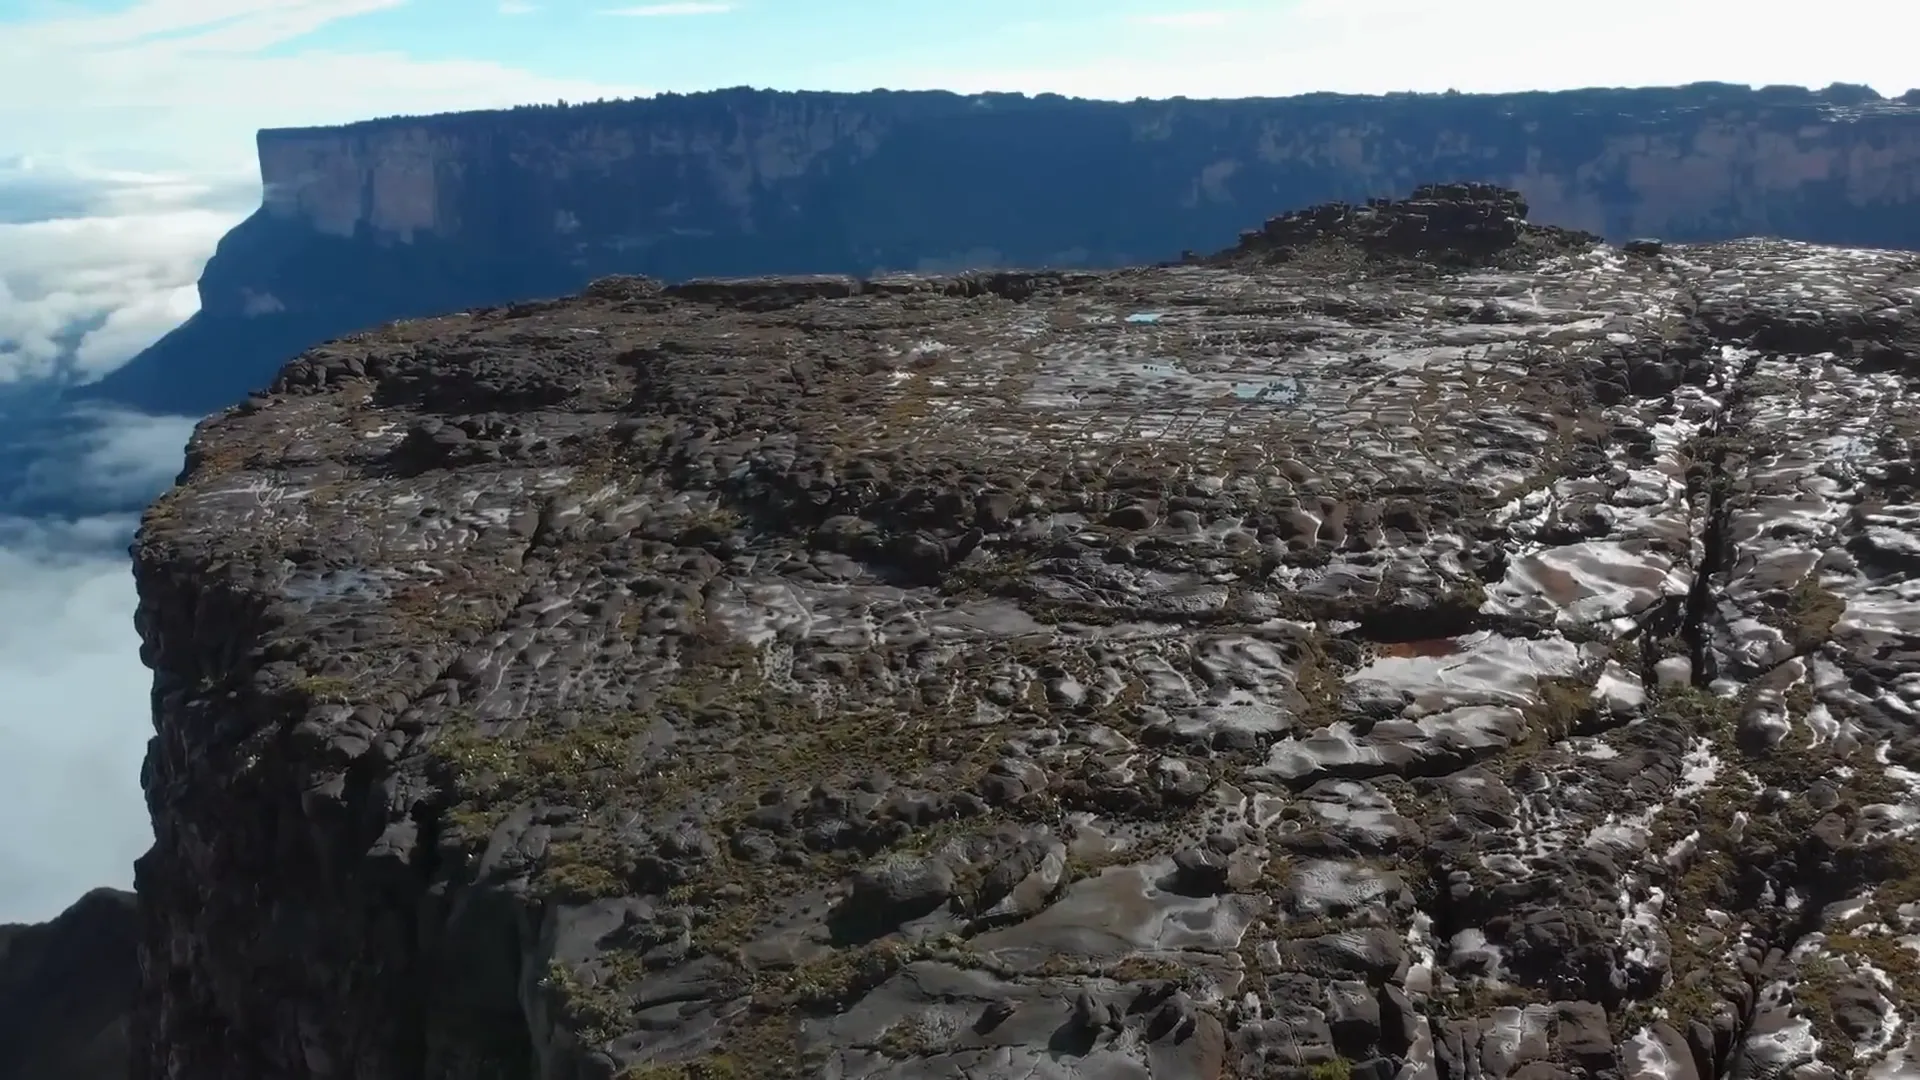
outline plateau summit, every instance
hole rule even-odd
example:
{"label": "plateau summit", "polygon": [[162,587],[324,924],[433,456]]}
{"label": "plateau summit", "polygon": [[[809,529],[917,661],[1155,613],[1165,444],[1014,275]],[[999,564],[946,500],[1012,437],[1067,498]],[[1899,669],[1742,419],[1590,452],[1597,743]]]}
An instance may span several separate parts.
{"label": "plateau summit", "polygon": [[1479,95],[1435,94],[1113,102],[1024,95],[922,92],[800,93],[744,89],[582,105],[374,120],[343,127],[263,131],[258,138],[264,205],[223,240],[200,280],[200,313],[88,393],[154,412],[206,413],[261,387],[299,350],[385,321],[576,292],[597,277],[638,272],[669,281],[710,274],[937,272],[985,268],[1111,268],[1215,249],[1279,208],[1397,195],[1437,178],[1493,182],[1522,192],[1540,221],[1624,239],[1713,240],[1759,235],[1880,248],[1920,248],[1920,91],[1889,100],[1864,87],[1770,88],[1701,84],[1677,88]]}
{"label": "plateau summit", "polygon": [[[138,866],[144,978],[132,1041],[147,1080],[228,1078],[1353,1078],[1900,1078],[1920,1073],[1920,736],[1916,736],[1920,254],[1777,239],[1677,240],[1764,221],[1894,247],[1912,226],[1914,123],[1901,108],[1689,91],[1544,119],[1552,98],[1406,102],[1450,121],[1419,139],[1344,102],[1114,105],[1072,150],[1085,176],[1152,189],[1128,214],[1068,214],[1094,182],[1049,175],[1041,117],[1084,104],[931,98],[836,99],[717,96],[650,107],[708,111],[707,125],[575,135],[595,112],[541,114],[546,150],[511,116],[265,137],[269,160],[315,181],[277,192],[208,269],[208,312],[156,355],[251,318],[295,336],[368,318],[408,267],[475,268],[391,301],[441,311],[329,339],[195,432],[181,482],[146,514],[135,548],[143,658],[155,672],[156,733],[144,778],[158,842]],[[1287,183],[1333,186],[1468,163],[1532,173],[1556,219],[1533,225],[1522,193],[1477,183],[1418,187],[1408,199],[1319,205],[1274,219],[1221,252],[1148,267],[708,278],[600,276],[575,296],[532,298],[615,262],[613,236],[653,243],[665,277],[736,259],[795,269],[926,264],[986,243],[1019,262],[1080,245],[1089,264],[1152,253]],[[1024,199],[938,156],[1034,124]],[[1318,109],[1355,134],[1262,143],[1266,109]],[[656,191],[714,191],[707,205],[663,196],[590,204],[642,163]],[[788,211],[804,196],[874,213],[871,235]],[[1774,173],[1738,164],[1757,142],[1802,148]],[[860,172],[880,160],[917,161],[918,188]],[[1120,149],[1157,139],[1164,172],[1129,170]],[[880,106],[941,112],[947,143]],[[1487,119],[1537,141],[1497,148],[1472,132]],[[976,220],[989,204],[1034,207],[1031,222]],[[1623,108],[1663,100],[1658,126]]]}

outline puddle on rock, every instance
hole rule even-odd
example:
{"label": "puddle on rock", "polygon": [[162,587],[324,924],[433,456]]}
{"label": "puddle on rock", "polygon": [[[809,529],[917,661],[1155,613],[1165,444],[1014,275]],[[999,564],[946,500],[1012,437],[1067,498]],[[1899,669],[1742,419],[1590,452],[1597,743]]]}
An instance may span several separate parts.
{"label": "puddle on rock", "polygon": [[1301,401],[1302,391],[1300,381],[1295,378],[1287,377],[1257,382],[1237,382],[1232,385],[1230,392],[1233,396],[1242,400],[1257,401],[1273,404],[1292,405]]}

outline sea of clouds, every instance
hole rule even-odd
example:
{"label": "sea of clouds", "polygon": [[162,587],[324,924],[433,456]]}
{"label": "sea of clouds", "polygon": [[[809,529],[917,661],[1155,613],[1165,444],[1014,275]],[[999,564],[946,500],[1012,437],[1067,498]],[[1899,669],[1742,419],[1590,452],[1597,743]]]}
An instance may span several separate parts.
{"label": "sea of clouds", "polygon": [[209,179],[95,169],[18,157],[0,160],[0,822],[0,922],[45,920],[95,885],[131,883],[131,862],[151,841],[138,776],[150,727],[149,672],[141,665],[132,621],[135,599],[126,550],[144,505],[172,482],[196,418],[146,415],[113,408],[64,404],[56,395],[61,386],[90,381],[120,365],[197,309],[196,278],[221,235],[258,203],[257,179],[245,176]]}

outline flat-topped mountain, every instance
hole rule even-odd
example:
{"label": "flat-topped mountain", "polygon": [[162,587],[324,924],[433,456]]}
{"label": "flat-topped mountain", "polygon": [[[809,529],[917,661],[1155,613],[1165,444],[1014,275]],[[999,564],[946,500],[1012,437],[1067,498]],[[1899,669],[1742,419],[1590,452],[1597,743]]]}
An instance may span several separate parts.
{"label": "flat-topped mountain", "polygon": [[1861,87],[1760,89],[1704,83],[1683,88],[1482,95],[1308,96],[1278,99],[1107,102],[1005,94],[720,92],[584,105],[370,121],[338,128],[264,131],[259,138],[264,205],[223,240],[200,281],[201,313],[90,392],[157,411],[199,413],[223,407],[265,384],[300,349],[386,321],[574,292],[601,275],[640,273],[672,281],[708,274],[935,272],[988,267],[1094,268],[1153,262],[1228,244],[1238,229],[1283,207],[1404,194],[1434,177],[1496,182],[1524,193],[1539,221],[1625,239],[1648,234],[1679,242],[1760,235],[1885,248],[1920,248],[1920,99],[1885,100]]}
{"label": "flat-topped mountain", "polygon": [[145,776],[158,842],[138,867],[146,927],[139,1077],[349,1078],[1154,1077],[1896,1078],[1920,1071],[1920,764],[1913,445],[1920,432],[1920,255],[1767,240],[1621,247],[1527,222],[1514,192],[1457,185],[1281,217],[1218,255],[1150,269],[687,281],[605,278],[577,296],[404,321],[305,352],[261,395],[201,425],[180,485],[147,513],[134,553],[159,729]]}

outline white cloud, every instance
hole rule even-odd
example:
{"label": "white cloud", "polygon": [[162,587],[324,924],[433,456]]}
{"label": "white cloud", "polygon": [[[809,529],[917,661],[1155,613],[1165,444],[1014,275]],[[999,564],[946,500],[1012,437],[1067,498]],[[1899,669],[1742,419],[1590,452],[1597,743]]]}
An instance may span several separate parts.
{"label": "white cloud", "polygon": [[[129,885],[132,862],[151,838],[137,776],[150,726],[150,673],[142,666],[131,618],[135,599],[125,552],[138,507],[165,488],[177,473],[192,420],[97,408],[58,413],[0,393],[0,819],[14,824],[0,833],[0,922],[49,918],[93,885]],[[258,181],[250,175],[202,177],[100,170],[73,161],[15,156],[0,161],[0,392],[50,372],[97,373],[117,364],[195,310],[194,281],[220,235],[258,202]]]}
{"label": "white cloud", "polygon": [[604,10],[600,14],[628,17],[665,17],[731,13],[735,5],[725,2],[670,2]]}
{"label": "white cloud", "polygon": [[1143,14],[1131,16],[1129,21],[1146,26],[1177,29],[1184,28],[1209,28],[1223,26],[1234,20],[1234,12],[1211,10],[1195,10],[1174,12]]}
{"label": "white cloud", "polygon": [[[0,434],[0,449],[12,459],[35,457],[25,476],[0,490],[0,733],[0,818],[13,824],[0,832],[0,922],[51,918],[87,888],[105,884],[129,886],[132,861],[151,840],[138,775],[150,724],[150,673],[141,663],[131,616],[136,599],[124,548],[137,519],[129,509],[151,499],[177,475],[192,420],[98,410],[46,418],[26,432],[15,422]],[[28,517],[14,511],[30,499],[62,494],[75,513],[61,517]]]}
{"label": "white cloud", "polygon": [[[1909,43],[1920,36],[1920,6],[1909,0],[1827,0],[1816,19],[1794,5],[1759,6],[1722,0],[1675,3],[1670,0],[1571,0],[1548,15],[1532,0],[1479,0],[1463,5],[1436,5],[1423,0],[1294,0],[1288,3],[1138,18],[1139,39],[1096,60],[996,66],[991,56],[944,64],[916,56],[911,64],[874,59],[817,68],[816,86],[850,90],[882,85],[903,89],[1046,91],[1095,98],[1276,96],[1314,92],[1379,93],[1405,90],[1491,92],[1600,86],[1672,85],[1698,81],[1823,86],[1834,82],[1863,83],[1892,95],[1920,83]],[[1150,33],[1176,22],[1179,34]]]}
{"label": "white cloud", "polygon": [[252,133],[258,128],[346,122],[373,116],[495,107],[559,99],[584,100],[640,94],[645,88],[569,77],[546,77],[500,62],[466,59],[420,60],[395,51],[330,52],[313,49],[267,54],[263,50],[297,48],[305,36],[339,21],[396,7],[405,0],[148,0],[121,11],[6,23],[0,34],[0,148],[31,154],[56,153],[122,160],[137,152],[195,168],[210,162],[217,171],[253,166]]}
{"label": "white cloud", "polygon": [[[93,379],[122,363],[197,310],[196,279],[219,238],[258,203],[258,182],[239,178],[191,180],[177,176],[109,172],[43,163],[16,164],[13,174],[37,173],[46,191],[57,191],[70,216],[0,224],[0,384],[56,375]],[[77,342],[69,340],[75,327],[87,328]]]}
{"label": "white cloud", "polygon": [[[260,202],[252,132],[261,127],[340,122],[378,115],[630,95],[641,88],[535,75],[507,65],[474,60],[419,61],[396,52],[265,54],[335,21],[393,6],[401,0],[149,0],[113,13],[0,23],[0,410],[19,407],[17,389],[51,373],[86,379],[118,365],[197,309],[195,280],[220,237]],[[135,599],[125,554],[136,508],[165,488],[178,470],[190,421],[94,411],[61,416],[0,414],[0,817],[14,825],[0,833],[0,921],[50,918],[92,885],[129,883],[131,861],[150,840],[138,775],[150,724],[150,673],[142,666],[131,620]]]}
{"label": "white cloud", "polygon": [[38,447],[42,453],[25,468],[14,497],[16,501],[61,499],[72,504],[75,482],[85,483],[83,506],[89,509],[143,505],[172,484],[183,463],[183,448],[196,422],[192,417],[148,415],[110,406],[76,408],[64,416],[63,431]]}
{"label": "white cloud", "polygon": [[125,531],[126,520],[99,519],[61,528],[40,526],[0,548],[0,683],[7,703],[0,710],[0,812],[11,825],[0,833],[0,922],[42,920],[58,913],[86,889],[103,884],[130,885],[131,863],[151,840],[137,779],[150,725],[147,693],[152,677],[141,664],[131,617],[132,588],[125,558],[61,555],[60,550]]}

